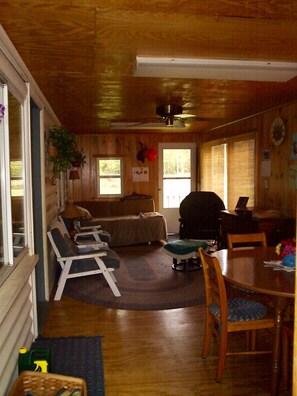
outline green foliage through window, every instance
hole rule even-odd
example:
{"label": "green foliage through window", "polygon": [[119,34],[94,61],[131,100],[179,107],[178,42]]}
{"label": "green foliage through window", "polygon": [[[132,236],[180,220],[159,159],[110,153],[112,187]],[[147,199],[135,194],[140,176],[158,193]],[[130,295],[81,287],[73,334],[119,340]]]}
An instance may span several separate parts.
{"label": "green foliage through window", "polygon": [[163,149],[163,157],[164,177],[168,178],[172,177],[176,178],[177,177],[190,177],[191,173],[191,151],[188,149]]}
{"label": "green foliage through window", "polygon": [[11,184],[11,196],[14,197],[18,196],[22,196],[24,195],[23,186],[23,164],[21,160],[12,160],[10,163]]}
{"label": "green foliage through window", "polygon": [[123,179],[122,174],[123,173],[122,166],[122,158],[109,158],[99,159],[98,157],[97,164],[97,196],[121,196],[123,192],[123,188],[122,187],[123,183]]}

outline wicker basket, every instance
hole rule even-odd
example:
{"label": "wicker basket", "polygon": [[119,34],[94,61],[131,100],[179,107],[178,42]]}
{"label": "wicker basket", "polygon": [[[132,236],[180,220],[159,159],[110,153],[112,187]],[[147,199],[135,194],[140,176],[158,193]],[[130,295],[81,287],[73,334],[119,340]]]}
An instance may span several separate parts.
{"label": "wicker basket", "polygon": [[35,396],[55,396],[56,392],[64,386],[66,386],[70,391],[76,387],[79,387],[83,390],[82,395],[87,396],[87,389],[86,384],[84,380],[79,378],[55,374],[30,371],[23,371],[17,379],[9,393],[8,396],[23,396],[27,394],[27,393],[31,393]]}

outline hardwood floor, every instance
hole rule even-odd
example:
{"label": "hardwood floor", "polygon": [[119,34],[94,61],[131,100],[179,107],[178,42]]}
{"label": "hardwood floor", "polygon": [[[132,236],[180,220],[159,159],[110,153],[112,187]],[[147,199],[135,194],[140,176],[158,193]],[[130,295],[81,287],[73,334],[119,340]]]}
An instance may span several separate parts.
{"label": "hardwood floor", "polygon": [[[270,383],[271,355],[245,356],[228,356],[222,383],[218,385],[214,380],[217,361],[216,342],[212,344],[210,355],[206,360],[201,359],[201,352],[204,329],[204,307],[200,306],[162,311],[130,311],[110,309],[80,302],[63,295],[61,301],[52,302],[43,332],[45,337],[76,336],[80,335],[91,336],[98,335],[102,336],[106,396],[140,396],[144,395],[185,396],[231,395],[236,396],[269,395]],[[229,347],[235,348],[244,341],[244,337],[232,335],[232,342]],[[269,344],[272,335],[266,332],[259,336],[258,342]],[[290,392],[281,392],[281,395],[290,395]]]}

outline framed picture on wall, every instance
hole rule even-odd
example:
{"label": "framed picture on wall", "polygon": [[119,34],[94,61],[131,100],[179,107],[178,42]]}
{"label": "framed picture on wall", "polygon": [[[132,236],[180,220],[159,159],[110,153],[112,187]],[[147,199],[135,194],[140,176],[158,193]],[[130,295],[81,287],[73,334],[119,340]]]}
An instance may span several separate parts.
{"label": "framed picture on wall", "polygon": [[133,182],[148,182],[149,180],[149,168],[147,167],[133,167],[132,170],[132,176]]}

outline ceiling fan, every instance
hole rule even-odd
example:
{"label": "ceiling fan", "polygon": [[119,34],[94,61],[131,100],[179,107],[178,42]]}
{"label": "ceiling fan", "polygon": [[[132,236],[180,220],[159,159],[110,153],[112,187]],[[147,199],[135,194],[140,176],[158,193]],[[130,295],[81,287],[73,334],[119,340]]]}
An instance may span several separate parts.
{"label": "ceiling fan", "polygon": [[186,128],[186,121],[213,121],[216,119],[212,118],[197,117],[196,115],[188,114],[183,113],[183,107],[177,104],[162,104],[156,107],[156,114],[160,117],[155,119],[132,121],[110,121],[110,128],[115,129],[115,128],[119,129],[124,128],[134,129],[157,128],[169,127],[178,128]]}

